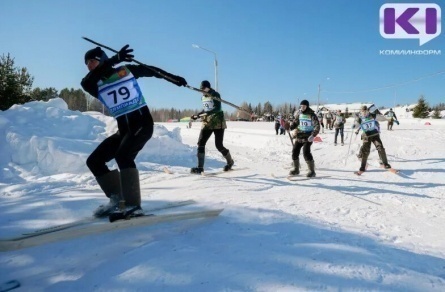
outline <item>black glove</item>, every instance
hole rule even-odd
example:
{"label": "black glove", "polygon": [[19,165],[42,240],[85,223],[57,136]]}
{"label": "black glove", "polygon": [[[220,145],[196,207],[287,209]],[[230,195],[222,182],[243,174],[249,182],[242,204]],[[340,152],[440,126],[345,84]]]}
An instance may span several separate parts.
{"label": "black glove", "polygon": [[121,62],[130,62],[133,60],[134,56],[135,55],[129,54],[133,52],[133,49],[129,49],[129,45],[128,44],[121,48],[121,49],[116,55],[112,57],[114,64],[117,64]]}
{"label": "black glove", "polygon": [[191,119],[195,120],[198,119],[198,116],[196,115],[192,115],[191,118]]}
{"label": "black glove", "polygon": [[182,77],[173,75],[171,76],[172,82],[172,83],[176,84],[178,86],[185,86],[187,85],[187,81]]}

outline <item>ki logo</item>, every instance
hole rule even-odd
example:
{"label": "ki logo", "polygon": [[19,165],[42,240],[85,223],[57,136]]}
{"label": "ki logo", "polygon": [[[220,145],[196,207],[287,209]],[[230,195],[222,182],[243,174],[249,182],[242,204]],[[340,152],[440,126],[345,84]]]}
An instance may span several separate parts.
{"label": "ki logo", "polygon": [[419,45],[421,46],[440,35],[441,31],[441,10],[440,6],[434,3],[387,3],[381,6],[379,15],[380,17],[380,33],[383,38],[392,39],[419,39]]}

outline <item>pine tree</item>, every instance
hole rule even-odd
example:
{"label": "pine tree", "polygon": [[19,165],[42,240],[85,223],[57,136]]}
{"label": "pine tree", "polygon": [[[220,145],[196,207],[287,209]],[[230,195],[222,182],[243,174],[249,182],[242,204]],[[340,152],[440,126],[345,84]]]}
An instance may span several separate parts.
{"label": "pine tree", "polygon": [[9,109],[12,105],[17,104],[21,104],[26,102],[30,100],[30,94],[33,81],[33,77],[31,77],[26,68],[18,68],[14,66],[14,60],[8,52],[8,55],[2,55],[0,58],[0,110],[5,110]]}
{"label": "pine tree", "polygon": [[434,110],[432,117],[434,119],[441,119],[441,114],[439,108],[440,107],[435,107]]}
{"label": "pine tree", "polygon": [[428,105],[425,100],[425,99],[422,94],[418,100],[418,104],[414,107],[413,112],[413,117],[416,118],[426,118],[429,116]]}

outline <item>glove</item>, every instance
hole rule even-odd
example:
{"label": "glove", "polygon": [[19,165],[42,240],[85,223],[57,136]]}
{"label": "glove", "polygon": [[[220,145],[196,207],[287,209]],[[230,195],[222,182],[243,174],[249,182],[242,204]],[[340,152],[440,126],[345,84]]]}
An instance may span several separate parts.
{"label": "glove", "polygon": [[355,135],[358,135],[359,131],[355,131]]}
{"label": "glove", "polygon": [[187,81],[182,77],[178,76],[174,76],[174,75],[170,77],[173,79],[172,82],[173,83],[178,86],[185,86],[187,85]]}
{"label": "glove", "polygon": [[313,134],[312,136],[311,134],[308,138],[308,142],[313,142],[314,138]]}
{"label": "glove", "polygon": [[121,49],[116,55],[112,57],[113,63],[116,64],[117,64],[121,62],[130,62],[133,60],[134,56],[135,55],[129,54],[133,52],[133,49],[129,49],[129,45],[128,44],[121,48]]}
{"label": "glove", "polygon": [[191,118],[191,119],[195,120],[198,119],[198,116],[196,115],[192,115]]}

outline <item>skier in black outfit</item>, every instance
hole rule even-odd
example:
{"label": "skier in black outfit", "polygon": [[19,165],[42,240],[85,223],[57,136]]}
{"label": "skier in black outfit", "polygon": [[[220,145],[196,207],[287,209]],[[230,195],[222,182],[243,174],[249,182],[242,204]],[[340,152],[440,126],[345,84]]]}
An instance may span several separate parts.
{"label": "skier in black outfit", "polygon": [[[183,77],[173,75],[153,66],[133,65],[125,65],[114,68],[113,66],[123,62],[131,62],[133,57],[131,50],[127,44],[114,56],[109,58],[100,47],[90,50],[85,55],[85,63],[90,71],[81,81],[82,88],[90,94],[100,100],[117,120],[118,131],[103,141],[92,153],[88,158],[86,163],[103,191],[110,200],[108,204],[100,206],[93,214],[97,217],[109,216],[113,211],[121,212],[126,216],[142,216],[139,174],[134,161],[138,153],[152,136],[154,128],[154,122],[136,79],[140,77],[149,77],[164,78],[178,86],[184,86],[188,84]],[[110,171],[106,164],[114,158],[119,169]],[[121,200],[125,200],[125,209],[117,210],[117,206]]]}

